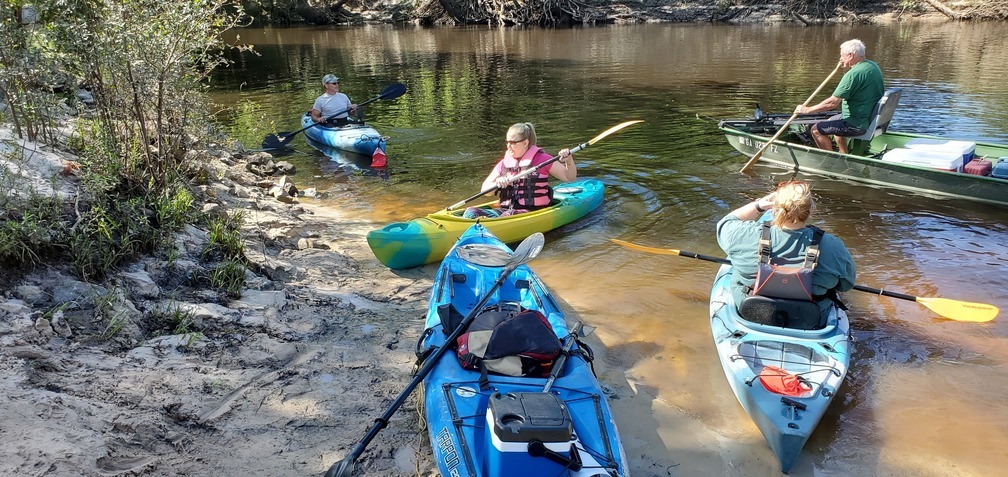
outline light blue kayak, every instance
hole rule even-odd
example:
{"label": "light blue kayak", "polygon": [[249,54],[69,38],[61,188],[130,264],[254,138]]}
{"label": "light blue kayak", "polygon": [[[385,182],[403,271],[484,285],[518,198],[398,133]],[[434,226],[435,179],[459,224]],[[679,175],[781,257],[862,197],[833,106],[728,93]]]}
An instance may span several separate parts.
{"label": "light blue kayak", "polygon": [[[824,414],[846,375],[850,358],[849,323],[845,312],[834,306],[824,328],[814,330],[800,330],[756,323],[745,320],[740,316],[729,289],[731,273],[731,265],[722,265],[715,278],[710,299],[711,330],[721,364],[728,381],[739,402],[763,434],[779,461],[782,473],[789,472],[804,445]],[[782,369],[788,373],[802,378],[808,389],[794,395],[785,396],[771,391],[761,382],[760,373],[768,366]]]}
{"label": "light blue kayak", "polygon": [[[444,353],[423,382],[425,411],[434,458],[442,475],[464,477],[618,477],[627,476],[626,457],[609,406],[585,356],[591,352],[576,343],[548,392],[544,393],[548,378],[488,374],[489,389],[480,389],[481,372],[463,369],[454,350]],[[444,311],[454,308],[457,315],[467,316],[493,286],[513,252],[478,222],[464,232],[442,262],[435,276],[423,335],[418,343],[418,352],[444,346],[447,334],[442,326],[441,315],[450,316]],[[485,304],[509,310],[537,310],[546,316],[556,336],[563,340],[569,332],[561,309],[539,278],[525,265],[519,265]]]}
{"label": "light blue kayak", "polygon": [[319,125],[310,127],[313,122],[311,116],[307,113],[301,117],[301,124],[307,137],[316,142],[341,150],[374,157],[377,151],[384,155],[386,148],[386,138],[378,133],[373,127],[361,123],[357,124],[353,123],[342,127],[332,127]]}

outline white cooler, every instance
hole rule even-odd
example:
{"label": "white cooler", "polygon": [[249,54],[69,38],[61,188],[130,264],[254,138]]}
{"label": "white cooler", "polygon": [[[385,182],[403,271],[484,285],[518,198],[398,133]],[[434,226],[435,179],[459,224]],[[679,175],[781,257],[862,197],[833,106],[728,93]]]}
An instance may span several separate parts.
{"label": "white cooler", "polygon": [[976,143],[967,141],[923,138],[915,138],[907,141],[903,148],[933,151],[952,151],[961,155],[963,164],[969,163],[972,159],[975,153]]}
{"label": "white cooler", "polygon": [[897,148],[886,152],[881,159],[887,161],[954,172],[962,172],[963,168],[963,157],[959,151],[951,150],[937,150],[902,148]]}

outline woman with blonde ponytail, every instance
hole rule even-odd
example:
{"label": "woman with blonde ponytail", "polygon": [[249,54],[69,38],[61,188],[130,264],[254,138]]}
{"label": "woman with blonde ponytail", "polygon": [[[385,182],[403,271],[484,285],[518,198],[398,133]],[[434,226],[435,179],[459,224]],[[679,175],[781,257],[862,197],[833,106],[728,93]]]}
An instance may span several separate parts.
{"label": "woman with blonde ponytail", "polygon": [[559,150],[559,160],[538,168],[537,173],[518,179],[513,178],[519,173],[530,168],[537,167],[550,160],[552,156],[536,145],[537,137],[532,122],[516,123],[508,129],[505,140],[506,152],[483,182],[482,191],[496,187],[499,199],[497,207],[489,208],[468,207],[462,216],[468,218],[509,216],[549,206],[553,196],[552,188],[548,185],[548,180],[551,175],[564,182],[574,181],[577,177],[577,168],[570,150],[566,148]]}
{"label": "woman with blonde ponytail", "polygon": [[[801,181],[789,181],[779,184],[776,190],[756,200],[747,203],[731,212],[717,223],[717,240],[733,267],[731,289],[735,303],[739,304],[753,292],[759,266],[759,249],[764,227],[763,222],[770,221],[769,236],[770,242],[769,265],[783,267],[801,267],[806,259],[806,252],[812,243],[818,229],[808,223],[816,209],[809,183]],[[819,253],[817,262],[811,272],[811,300],[818,303],[823,314],[828,313],[829,307],[838,301],[836,293],[854,288],[856,276],[856,269],[849,251],[841,239],[828,233],[822,233],[818,242]]]}

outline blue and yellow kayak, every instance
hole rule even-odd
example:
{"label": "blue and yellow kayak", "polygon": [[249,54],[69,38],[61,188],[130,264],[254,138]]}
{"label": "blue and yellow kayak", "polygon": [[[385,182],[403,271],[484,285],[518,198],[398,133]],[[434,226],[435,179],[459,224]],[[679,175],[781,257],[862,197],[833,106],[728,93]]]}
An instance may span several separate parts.
{"label": "blue and yellow kayak", "polygon": [[[413,267],[441,260],[463,232],[478,220],[462,218],[463,209],[452,211],[441,210],[406,222],[394,223],[368,233],[367,242],[377,258],[388,267],[398,269]],[[586,215],[601,204],[604,196],[604,184],[596,179],[583,179],[555,186],[553,204],[545,208],[512,216],[495,218],[481,217],[478,221],[507,244],[517,242],[536,232],[546,232],[570,223]],[[490,207],[494,202],[488,202],[477,206]]]}
{"label": "blue and yellow kayak", "polygon": [[[454,350],[443,353],[423,382],[425,415],[435,461],[442,475],[464,477],[623,477],[628,475],[625,453],[609,406],[589,364],[591,351],[573,339],[572,346],[548,392],[544,392],[549,378],[489,374],[481,390],[481,372],[463,368]],[[470,225],[443,260],[436,274],[430,298],[424,333],[418,343],[418,356],[434,356],[423,351],[443,347],[451,330],[442,325],[442,316],[468,316],[473,307],[485,302],[483,309],[526,311],[535,309],[546,316],[554,333],[562,340],[570,333],[562,310],[540,279],[525,265],[518,266],[486,301],[482,299],[498,279],[512,251],[482,224]]]}

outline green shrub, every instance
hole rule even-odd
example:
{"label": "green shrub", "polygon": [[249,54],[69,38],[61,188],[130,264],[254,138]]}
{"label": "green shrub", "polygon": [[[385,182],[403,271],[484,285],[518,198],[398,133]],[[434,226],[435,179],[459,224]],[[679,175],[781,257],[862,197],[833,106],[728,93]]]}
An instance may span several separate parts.
{"label": "green shrub", "polygon": [[246,268],[243,261],[229,259],[222,262],[212,270],[210,277],[210,283],[212,288],[233,298],[239,298],[244,285]]}
{"label": "green shrub", "polygon": [[124,202],[108,202],[104,204],[95,204],[90,210],[83,214],[72,234],[70,241],[70,249],[78,273],[82,278],[90,280],[102,280],[110,269],[140,254],[153,252],[160,245],[162,232],[153,225],[153,211],[147,208],[143,198],[135,198]]}
{"label": "green shrub", "polygon": [[[79,117],[68,145],[79,157],[82,195],[75,205],[79,217],[61,213],[60,203],[41,200],[25,205],[0,199],[0,261],[22,264],[40,262],[50,250],[69,250],[79,274],[86,279],[99,279],[123,260],[160,248],[169,234],[194,218],[194,198],[189,188],[190,175],[201,169],[187,162],[185,152],[203,143],[208,132],[206,86],[210,72],[226,62],[223,32],[239,25],[243,15],[240,5],[232,0],[8,0],[0,3],[0,96],[6,104],[17,135],[56,146],[52,114],[74,101],[74,88],[86,84],[97,101],[87,119]],[[19,23],[19,11],[29,5],[37,14],[36,24]],[[225,244],[225,252],[237,257],[233,244]]]}
{"label": "green shrub", "polygon": [[4,210],[0,213],[0,262],[16,269],[37,266],[46,259],[62,254],[68,235],[69,225],[63,213],[64,203],[58,199],[34,196],[26,200],[4,200]]}
{"label": "green shrub", "polygon": [[245,215],[239,211],[224,218],[211,218],[208,224],[208,243],[202,253],[203,260],[222,260],[245,261],[243,245],[239,231]]}
{"label": "green shrub", "polygon": [[176,185],[173,191],[167,191],[157,197],[154,204],[158,227],[170,230],[176,230],[184,225],[193,221],[195,217],[194,210],[194,198],[191,192],[185,188]]}

